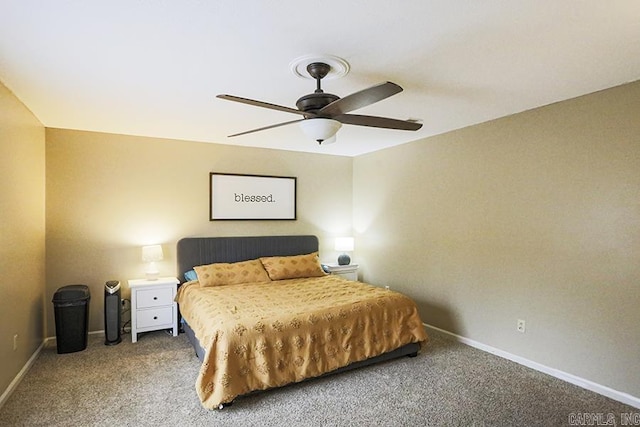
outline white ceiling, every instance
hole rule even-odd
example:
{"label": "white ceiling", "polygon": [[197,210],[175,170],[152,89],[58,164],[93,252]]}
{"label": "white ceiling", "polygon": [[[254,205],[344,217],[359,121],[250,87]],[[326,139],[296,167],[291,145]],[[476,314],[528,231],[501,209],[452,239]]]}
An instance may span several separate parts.
{"label": "white ceiling", "polygon": [[[640,0],[501,0],[371,0],[367,1],[325,0],[320,2],[240,0],[103,0],[0,0],[0,78],[47,127],[64,128],[354,156],[456,129],[640,79]],[[226,135],[299,118],[292,114],[215,99],[221,92],[296,108],[295,100],[315,89],[315,81],[295,77],[288,66],[292,60],[307,54],[331,54],[345,59],[352,67],[345,77],[323,82],[324,89],[341,97],[389,79],[405,88],[402,93],[357,111],[361,114],[420,119],[425,126],[418,132],[386,130],[344,125],[335,144],[320,147],[305,137],[297,124],[233,138]]]}

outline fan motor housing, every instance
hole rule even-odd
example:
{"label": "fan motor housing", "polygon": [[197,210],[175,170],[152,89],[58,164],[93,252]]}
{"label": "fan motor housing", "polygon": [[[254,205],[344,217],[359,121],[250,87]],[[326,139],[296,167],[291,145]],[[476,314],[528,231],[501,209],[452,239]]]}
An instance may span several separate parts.
{"label": "fan motor housing", "polygon": [[301,111],[306,112],[314,112],[321,109],[332,102],[341,99],[337,96],[332,94],[326,93],[313,93],[304,96],[298,99],[296,103],[297,108]]}

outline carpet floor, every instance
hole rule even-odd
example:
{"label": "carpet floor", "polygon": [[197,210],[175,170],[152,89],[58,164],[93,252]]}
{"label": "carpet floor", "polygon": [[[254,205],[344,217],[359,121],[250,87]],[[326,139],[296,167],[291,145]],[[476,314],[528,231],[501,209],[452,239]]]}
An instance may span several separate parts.
{"label": "carpet floor", "polygon": [[117,346],[104,346],[102,335],[90,335],[87,350],[58,356],[54,343],[44,348],[35,363],[0,411],[0,426],[325,426],[404,426],[408,425],[459,426],[546,426],[569,425],[577,414],[613,414],[619,426],[622,414],[635,413],[639,410],[509,361],[462,344],[436,332],[430,332],[430,342],[418,357],[401,359],[238,398],[232,406],[218,412],[201,408],[194,386],[200,365],[184,334],[174,338],[162,330],[141,335],[137,343],[132,345],[129,334]]}

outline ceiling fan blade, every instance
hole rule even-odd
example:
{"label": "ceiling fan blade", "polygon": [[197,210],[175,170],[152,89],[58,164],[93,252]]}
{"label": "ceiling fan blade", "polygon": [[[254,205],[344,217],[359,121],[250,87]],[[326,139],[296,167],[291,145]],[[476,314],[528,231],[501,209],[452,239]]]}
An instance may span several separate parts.
{"label": "ceiling fan blade", "polygon": [[342,114],[367,106],[387,98],[404,90],[397,84],[390,82],[385,82],[354,93],[330,103],[318,111],[318,115],[328,115],[330,116]]}
{"label": "ceiling fan blade", "polygon": [[374,127],[391,129],[415,131],[419,130],[422,126],[422,124],[417,122],[401,120],[383,117],[363,115],[341,114],[343,115],[333,116],[332,118],[344,124]]}
{"label": "ceiling fan blade", "polygon": [[275,110],[297,114],[308,116],[311,114],[296,109],[278,105],[260,101],[244,98],[231,95],[224,94],[220,94],[215,97],[222,99],[241,103]]}
{"label": "ceiling fan blade", "polygon": [[306,119],[302,118],[304,119],[299,119],[291,121],[276,124],[251,130],[238,133],[231,135],[227,137],[232,137],[239,136],[251,133],[283,126],[294,123],[299,122]]}

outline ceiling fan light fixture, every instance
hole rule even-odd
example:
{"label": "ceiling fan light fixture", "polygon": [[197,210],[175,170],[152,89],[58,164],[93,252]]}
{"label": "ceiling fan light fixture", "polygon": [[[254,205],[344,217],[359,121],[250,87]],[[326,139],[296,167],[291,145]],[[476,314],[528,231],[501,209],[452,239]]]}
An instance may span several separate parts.
{"label": "ceiling fan light fixture", "polygon": [[327,143],[335,142],[335,135],[342,125],[339,121],[325,118],[309,118],[300,122],[300,126],[305,134],[309,137],[321,144],[327,139]]}

